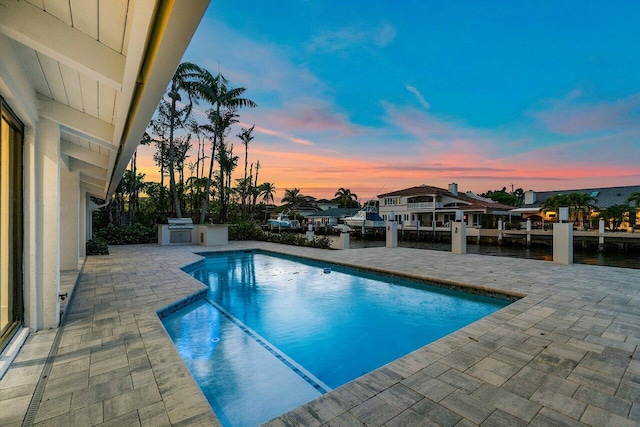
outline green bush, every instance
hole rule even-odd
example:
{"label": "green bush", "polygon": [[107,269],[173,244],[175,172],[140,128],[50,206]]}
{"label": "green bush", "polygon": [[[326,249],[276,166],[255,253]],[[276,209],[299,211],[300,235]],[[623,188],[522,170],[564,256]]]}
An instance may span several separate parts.
{"label": "green bush", "polygon": [[138,223],[133,225],[120,225],[118,226],[111,224],[95,232],[94,233],[94,239],[101,239],[112,245],[138,244],[149,243],[156,243],[158,238],[157,226],[149,227]]}
{"label": "green bush", "polygon": [[86,244],[86,253],[89,257],[89,255],[107,255],[109,254],[107,242],[105,240],[96,238],[89,240]]}
{"label": "green bush", "polygon": [[249,222],[244,222],[240,223],[229,225],[229,240],[264,240],[260,237],[264,234],[260,228],[256,224]]}
{"label": "green bush", "polygon": [[325,237],[316,237],[314,240],[310,241],[304,236],[297,234],[282,232],[284,233],[263,232],[255,223],[241,223],[229,225],[229,240],[253,240],[264,241],[282,244],[301,246],[313,247],[322,249],[326,249],[330,248],[331,242],[329,238]]}

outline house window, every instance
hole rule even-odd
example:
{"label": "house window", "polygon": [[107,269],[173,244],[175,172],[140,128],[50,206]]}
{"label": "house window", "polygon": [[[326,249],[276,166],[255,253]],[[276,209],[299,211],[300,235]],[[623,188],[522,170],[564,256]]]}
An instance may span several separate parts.
{"label": "house window", "polygon": [[4,348],[18,328],[22,321],[23,312],[22,307],[22,173],[23,126],[0,96],[0,351]]}

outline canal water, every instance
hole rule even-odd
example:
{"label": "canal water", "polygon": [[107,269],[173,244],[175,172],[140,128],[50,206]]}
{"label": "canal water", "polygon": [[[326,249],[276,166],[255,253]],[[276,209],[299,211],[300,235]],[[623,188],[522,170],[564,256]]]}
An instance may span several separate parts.
{"label": "canal water", "polygon": [[[613,250],[606,250],[602,252],[583,249],[574,244],[574,263],[640,269],[640,251],[632,250],[625,252]],[[467,243],[467,253],[472,254],[520,258],[552,261],[552,246],[533,246],[528,248],[518,245],[500,246],[492,245]],[[398,240],[399,247],[444,251],[451,251],[451,242],[437,242]],[[350,239],[350,249],[354,249],[385,246],[385,240],[380,238],[363,240],[352,235]],[[337,243],[338,237],[331,237]]]}

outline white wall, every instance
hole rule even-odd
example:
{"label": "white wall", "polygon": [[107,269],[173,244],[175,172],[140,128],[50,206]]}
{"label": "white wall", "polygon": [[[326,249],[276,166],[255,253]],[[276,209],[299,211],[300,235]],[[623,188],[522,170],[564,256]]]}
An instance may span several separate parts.
{"label": "white wall", "polygon": [[70,171],[64,166],[61,167],[60,182],[61,197],[60,212],[60,216],[65,220],[60,223],[60,270],[77,270],[79,257],[79,223],[80,179],[78,171]]}
{"label": "white wall", "polygon": [[0,93],[24,125],[23,170],[23,215],[24,225],[23,248],[23,282],[24,324],[33,330],[56,327],[59,321],[60,245],[60,159],[59,126],[51,121],[38,119],[36,93],[24,71],[21,62],[14,52],[12,43],[5,35],[0,35]]}
{"label": "white wall", "polygon": [[38,190],[38,199],[36,203],[36,220],[39,231],[38,241],[42,248],[42,258],[35,261],[42,264],[42,277],[34,285],[42,288],[41,307],[43,317],[38,321],[37,329],[46,328],[53,328],[57,326],[59,318],[60,260],[60,162],[59,125],[46,119],[42,119],[38,122],[36,138],[36,164],[41,170],[41,179]]}

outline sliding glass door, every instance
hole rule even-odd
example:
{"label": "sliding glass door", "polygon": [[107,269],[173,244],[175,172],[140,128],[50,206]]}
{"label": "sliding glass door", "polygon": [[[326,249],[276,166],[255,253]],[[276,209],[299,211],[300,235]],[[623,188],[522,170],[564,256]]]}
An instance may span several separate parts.
{"label": "sliding glass door", "polygon": [[0,96],[0,351],[4,348],[22,321],[23,316],[22,299],[22,237],[23,233],[22,220],[22,163],[23,141],[23,125],[14,115]]}

